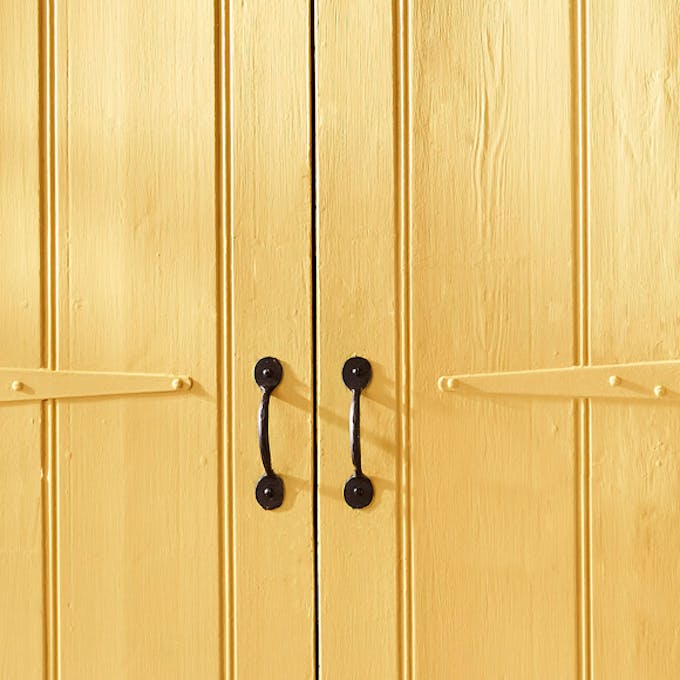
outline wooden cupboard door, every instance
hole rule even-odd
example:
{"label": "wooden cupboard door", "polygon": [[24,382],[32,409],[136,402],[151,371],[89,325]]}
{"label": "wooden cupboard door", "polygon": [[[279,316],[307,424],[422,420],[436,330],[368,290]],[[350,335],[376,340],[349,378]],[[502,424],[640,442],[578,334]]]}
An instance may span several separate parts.
{"label": "wooden cupboard door", "polygon": [[[173,0],[98,2],[81,0],[19,3],[0,1],[0,193],[0,257],[3,294],[0,304],[0,369],[45,369],[39,377],[46,390],[69,371],[92,371],[89,394],[49,400],[28,378],[12,393],[7,371],[0,370],[0,431],[3,436],[0,472],[0,675],[4,678],[261,678],[275,670],[284,677],[311,678],[314,674],[314,567],[312,469],[311,235],[309,6],[307,2],[189,3]],[[267,513],[256,502],[254,488],[263,471],[257,440],[257,415],[261,394],[252,374],[257,359],[273,354],[283,363],[284,377],[272,398],[270,435],[274,468],[286,481],[283,507]],[[130,394],[145,374],[192,376],[192,388],[173,390],[167,380],[155,394]],[[114,395],[98,391],[108,372],[119,372],[127,386]]]}
{"label": "wooden cupboard door", "polygon": [[[668,0],[627,7],[615,2],[507,2],[447,3],[403,0],[388,5],[329,2],[319,5],[316,32],[316,139],[318,178],[318,416],[319,636],[321,676],[334,680],[362,675],[385,678],[671,678],[680,673],[674,604],[680,593],[677,446],[677,364],[648,365],[644,382],[631,383],[629,363],[677,359],[677,280],[679,203],[678,8]],[[345,358],[357,354],[372,361],[374,378],[361,397],[362,467],[375,485],[375,500],[361,511],[344,504],[341,488],[352,470],[347,437],[349,394],[339,375]],[[581,370],[593,365],[615,365],[611,373]]]}

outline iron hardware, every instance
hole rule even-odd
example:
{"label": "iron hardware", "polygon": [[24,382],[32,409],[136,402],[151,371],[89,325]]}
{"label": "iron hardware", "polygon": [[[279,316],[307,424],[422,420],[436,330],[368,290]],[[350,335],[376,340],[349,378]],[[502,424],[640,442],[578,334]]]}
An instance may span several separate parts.
{"label": "iron hardware", "polygon": [[277,359],[272,357],[263,357],[255,364],[254,375],[255,381],[262,391],[262,396],[258,416],[258,434],[261,459],[265,472],[256,485],[255,495],[258,502],[265,510],[275,509],[281,506],[284,496],[284,487],[283,480],[274,472],[271,462],[271,455],[269,439],[269,405],[270,397],[276,387],[280,384],[283,374],[283,367]]}
{"label": "iron hardware", "polygon": [[352,357],[345,362],[342,372],[343,381],[347,388],[352,391],[352,399],[349,415],[349,424],[351,456],[355,470],[353,475],[347,479],[344,489],[344,497],[346,502],[350,507],[358,509],[368,506],[373,499],[374,491],[372,482],[362,471],[361,447],[360,442],[360,398],[362,390],[369,384],[372,376],[371,362],[361,357]]}

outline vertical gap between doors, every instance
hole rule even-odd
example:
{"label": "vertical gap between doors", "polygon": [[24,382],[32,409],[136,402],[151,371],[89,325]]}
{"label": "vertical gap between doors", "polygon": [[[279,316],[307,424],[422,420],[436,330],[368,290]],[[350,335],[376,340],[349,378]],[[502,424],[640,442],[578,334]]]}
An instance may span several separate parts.
{"label": "vertical gap between doors", "polygon": [[316,56],[315,49],[316,13],[315,0],[310,0],[309,18],[310,78],[310,150],[311,234],[310,244],[311,254],[311,281],[312,377],[312,439],[313,443],[312,484],[313,541],[314,549],[314,654],[315,678],[320,678],[320,611],[319,554],[318,481],[318,340],[317,317],[318,313],[317,296],[317,260],[318,240],[317,217],[317,178],[316,155]]}

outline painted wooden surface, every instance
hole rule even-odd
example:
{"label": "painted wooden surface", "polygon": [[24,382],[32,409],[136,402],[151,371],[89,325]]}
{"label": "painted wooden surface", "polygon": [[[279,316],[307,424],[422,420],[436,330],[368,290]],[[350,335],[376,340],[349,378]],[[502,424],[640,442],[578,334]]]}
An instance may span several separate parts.
{"label": "painted wooden surface", "polygon": [[38,401],[47,399],[66,398],[101,397],[108,395],[117,395],[190,391],[194,383],[189,376],[137,373],[119,373],[88,371],[58,371],[41,369],[11,368],[0,368],[0,402],[27,401]]}
{"label": "painted wooden surface", "polygon": [[[570,404],[525,400],[463,398],[454,404],[434,387],[444,366],[461,373],[560,367],[573,364],[576,348],[574,321],[574,171],[573,166],[572,17],[567,4],[517,2],[456,6],[411,2],[411,212],[411,316],[412,436],[410,445],[414,678],[445,677],[442,663],[453,677],[575,678],[578,664],[578,459],[575,443],[575,412]],[[444,662],[442,649],[455,650]]]}
{"label": "painted wooden surface", "polygon": [[[318,4],[316,43],[316,100],[318,304],[317,328],[318,358],[318,508],[320,676],[329,680],[352,679],[358,677],[395,678],[400,665],[400,560],[397,540],[399,455],[398,392],[398,296],[395,267],[399,244],[394,169],[395,161],[392,18],[389,3],[351,3],[332,1]],[[353,471],[349,448],[348,420],[351,392],[344,385],[341,373],[345,360],[354,354],[368,358],[373,368],[372,382],[361,394],[361,427],[363,470],[372,480],[376,494],[371,505],[361,511],[349,508],[342,499],[345,481]]]}
{"label": "painted wooden surface", "polygon": [[[232,455],[234,574],[234,678],[253,680],[275,676],[305,680],[314,678],[316,663],[314,648],[314,573],[313,484],[311,241],[310,95],[309,0],[259,0],[245,3],[230,3],[231,105],[231,253],[232,271],[231,302],[232,328],[230,368],[233,394]],[[270,436],[273,468],[285,481],[285,500],[280,509],[266,513],[254,500],[254,484],[263,473],[257,446],[256,415],[261,394],[252,376],[256,360],[270,354],[283,363],[284,375],[270,402]]]}
{"label": "painted wooden surface", "polygon": [[[570,366],[577,355],[575,292],[576,175],[573,156],[572,15],[568,5],[513,3],[439,4],[415,2],[385,10],[331,3],[319,8],[317,88],[319,189],[319,493],[321,666],[323,678],[351,677],[356,667],[387,678],[575,677],[579,664],[579,462],[574,402],[455,398],[439,393],[435,382],[445,369],[462,373]],[[345,411],[350,399],[339,378],[343,360],[357,352],[378,366],[362,410],[365,468],[380,492],[365,512],[344,507],[340,492],[349,468]]]}
{"label": "painted wooden surface", "polygon": [[482,397],[495,394],[528,395],[550,397],[588,398],[636,400],[662,400],[666,402],[680,400],[680,360],[615,364],[600,366],[574,366],[565,368],[499,372],[449,376],[440,376],[436,381],[441,391]]}
{"label": "painted wooden surface", "polygon": [[[600,381],[586,390],[566,381],[563,396],[600,397],[640,379],[652,397],[659,361],[675,376],[678,293],[680,11],[668,0],[637,4],[494,2],[316,3],[316,177],[312,177],[310,11],[308,1],[234,3],[46,1],[41,3],[0,2],[0,256],[0,367],[48,370],[193,376],[192,391],[0,405],[0,678],[315,678],[315,561],[318,557],[319,675],[324,678],[668,678],[680,673],[675,617],[679,514],[674,387],[657,401],[547,400],[550,380],[574,376]],[[286,373],[271,402],[272,463],[287,487],[282,509],[265,513],[254,500],[254,485],[261,473],[255,422],[260,395],[251,370],[263,355],[278,356]],[[349,392],[341,380],[342,364],[352,354],[370,359],[375,376],[362,397],[362,457],[377,494],[367,510],[352,510],[342,501],[342,486],[352,470],[348,438]],[[440,375],[473,381],[482,372],[495,385],[530,379],[542,385],[537,398],[437,391]],[[317,243],[311,244],[312,182],[317,182]],[[316,310],[311,289],[312,249],[316,248]]]}
{"label": "painted wooden surface", "polygon": [[[348,657],[366,666],[389,650],[394,630],[400,631],[398,667],[387,665],[382,677],[675,678],[680,670],[674,603],[678,595],[678,486],[674,389],[677,342],[679,171],[678,65],[680,13],[674,4],[486,2],[456,6],[415,1],[393,4],[391,20],[364,7],[364,23],[346,6],[321,8],[318,46],[320,371],[321,660],[326,677],[343,677],[344,631],[360,629],[363,642],[350,644]],[[343,510],[326,498],[325,479],[338,484],[340,472],[332,430],[340,431],[340,385],[331,393],[336,347],[356,339],[361,354],[377,361],[391,349],[409,360],[399,366],[403,390],[392,405],[401,438],[382,426],[382,451],[398,462],[391,534],[374,535],[370,546],[327,521]],[[329,574],[324,562],[358,548],[370,555],[359,574]],[[353,605],[360,588],[371,594],[349,613],[326,601],[328,593]],[[402,570],[394,575],[372,557],[376,550],[402,560]],[[389,601],[387,589],[406,575],[408,594]],[[360,526],[365,530],[386,499],[379,498]],[[366,47],[367,22],[383,48]],[[389,373],[374,380],[372,390],[392,385]],[[366,632],[361,615],[377,620],[384,625]],[[602,400],[543,399],[555,395],[606,398]],[[326,158],[331,134],[343,139]],[[479,392],[526,392],[515,398]],[[340,280],[335,265],[352,273]],[[387,76],[388,46],[393,62]]]}
{"label": "painted wooden surface", "polygon": [[[0,93],[0,313],[0,365],[21,365],[38,368],[42,363],[41,286],[36,274],[41,262],[40,142],[39,31],[37,3],[0,2]],[[0,408],[0,587],[0,678],[44,678],[43,591],[43,487],[45,483],[41,450],[41,408],[35,403]]]}
{"label": "painted wooden surface", "polygon": [[[260,678],[275,669],[286,677],[312,678],[315,669],[312,493],[311,210],[308,4],[258,2],[229,7],[228,3],[134,2],[99,3],[47,1],[41,4],[0,2],[0,81],[4,95],[0,115],[1,368],[49,369],[12,378],[3,388],[29,398],[34,390],[49,392],[63,377],[75,391],[100,388],[97,397],[0,407],[2,437],[0,567],[0,676],[10,678]],[[271,353],[282,357],[286,376],[272,403],[271,437],[275,468],[286,478],[287,500],[279,511],[267,513],[255,502],[254,486],[262,472],[257,443],[258,388],[251,374],[257,357]],[[133,394],[150,374],[162,374],[162,386],[178,394]],[[125,395],[102,394],[118,386]]]}
{"label": "painted wooden surface", "polygon": [[[620,3],[608,1],[590,4],[590,192],[592,351],[592,362],[667,360],[680,356],[678,301],[680,294],[678,263],[680,259],[680,7],[676,2]],[[593,588],[593,657],[595,678],[668,678],[680,676],[680,651],[676,602],[680,596],[680,469],[678,460],[680,432],[678,407],[652,404],[592,404]]]}
{"label": "painted wooden surface", "polygon": [[140,396],[57,404],[58,572],[59,668],[63,677],[147,677],[218,676],[220,661],[220,589],[217,412],[215,184],[213,10],[206,2],[190,7],[162,0],[145,9],[133,1],[107,4],[76,1],[57,5],[57,257],[58,303],[56,328],[58,369],[188,373],[195,379],[195,391],[173,397]]}

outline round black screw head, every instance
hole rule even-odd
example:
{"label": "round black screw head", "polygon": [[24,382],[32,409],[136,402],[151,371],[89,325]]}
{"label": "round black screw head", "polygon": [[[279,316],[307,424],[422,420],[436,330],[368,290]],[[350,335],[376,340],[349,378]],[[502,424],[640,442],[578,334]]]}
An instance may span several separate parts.
{"label": "round black screw head", "polygon": [[280,362],[275,357],[264,357],[257,362],[254,369],[254,375],[255,381],[260,388],[266,388],[273,389],[280,383],[283,375],[283,368]]}
{"label": "round black screw head", "polygon": [[370,363],[365,358],[359,357],[351,357],[345,363],[342,370],[343,381],[347,388],[351,390],[362,390],[370,383],[372,371]]}
{"label": "round black screw head", "polygon": [[265,475],[258,481],[255,492],[256,498],[261,507],[267,510],[272,510],[281,506],[284,498],[284,486],[283,481],[280,477]]}
{"label": "round black screw head", "polygon": [[344,499],[349,506],[356,509],[364,508],[370,504],[374,495],[374,490],[371,480],[366,476],[354,474],[346,481],[344,489]]}

